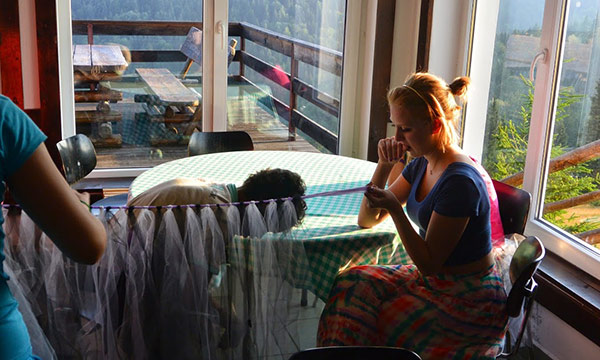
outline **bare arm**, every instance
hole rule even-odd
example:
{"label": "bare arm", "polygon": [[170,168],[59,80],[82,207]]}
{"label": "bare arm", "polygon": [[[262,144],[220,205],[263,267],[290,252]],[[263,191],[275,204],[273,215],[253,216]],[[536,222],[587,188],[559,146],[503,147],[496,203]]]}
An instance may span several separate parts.
{"label": "bare arm", "polygon": [[78,262],[89,264],[97,262],[103,253],[106,245],[106,232],[101,222],[91,214],[86,206],[81,203],[77,193],[71,189],[54,164],[43,142],[34,152],[21,168],[8,178],[7,183],[12,194],[22,207],[32,219],[52,240],[66,255]]}
{"label": "bare arm", "polygon": [[456,246],[468,223],[469,218],[447,217],[433,212],[429,223],[426,235],[424,240],[416,231],[406,215],[399,200],[391,191],[377,188],[373,188],[367,191],[366,197],[372,208],[385,208],[391,215],[406,251],[421,272],[426,275],[439,272],[444,268],[444,263]]}
{"label": "bare arm", "polygon": [[[392,138],[386,138],[380,140],[378,144],[378,152],[379,160],[375,171],[372,177],[370,184],[382,189],[386,187],[386,182],[390,186],[390,190],[395,194],[402,204],[404,204],[410,191],[410,185],[401,175],[405,163],[399,161],[405,157],[405,149]],[[366,198],[363,198],[359,212],[358,219],[358,225],[364,228],[369,228],[381,222],[386,218],[388,214],[386,210],[379,208],[371,208]]]}

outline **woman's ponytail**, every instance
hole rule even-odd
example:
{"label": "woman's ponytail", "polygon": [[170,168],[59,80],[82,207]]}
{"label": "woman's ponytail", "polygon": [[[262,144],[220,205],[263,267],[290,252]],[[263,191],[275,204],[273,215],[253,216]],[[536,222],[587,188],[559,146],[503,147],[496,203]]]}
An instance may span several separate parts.
{"label": "woman's ponytail", "polygon": [[453,82],[448,85],[448,87],[453,95],[463,98],[466,96],[468,88],[470,84],[470,78],[465,76],[461,77],[459,77],[453,80]]}

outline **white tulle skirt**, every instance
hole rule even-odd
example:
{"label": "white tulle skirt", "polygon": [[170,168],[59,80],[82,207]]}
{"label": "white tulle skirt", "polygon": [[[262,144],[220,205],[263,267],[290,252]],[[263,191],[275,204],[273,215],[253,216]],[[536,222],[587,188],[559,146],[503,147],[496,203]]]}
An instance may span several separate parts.
{"label": "white tulle skirt", "polygon": [[[302,243],[291,238],[289,232],[279,232],[296,223],[295,212],[291,200],[281,204],[269,203],[263,215],[254,204],[248,205],[242,217],[236,206],[229,207],[226,212],[227,231],[222,230],[213,210],[208,208],[119,211],[115,214],[101,213],[100,217],[107,229],[108,245],[99,263],[92,266],[78,264],[65,257],[25,214],[15,209],[4,210],[6,239],[4,268],[10,277],[9,285],[19,304],[29,330],[35,354],[45,359],[68,357],[90,359],[260,359],[270,356],[293,353],[299,349],[297,324],[299,301],[296,290],[307,285],[307,272],[299,268],[307,264]],[[183,212],[184,216],[175,216],[175,212]]]}

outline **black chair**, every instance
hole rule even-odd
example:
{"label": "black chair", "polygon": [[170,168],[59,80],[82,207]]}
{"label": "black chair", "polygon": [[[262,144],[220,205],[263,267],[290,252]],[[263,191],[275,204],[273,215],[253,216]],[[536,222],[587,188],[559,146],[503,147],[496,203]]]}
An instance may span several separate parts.
{"label": "black chair", "polygon": [[529,236],[520,243],[511,260],[510,264],[509,273],[512,286],[508,296],[507,307],[507,311],[510,318],[518,318],[523,312],[523,315],[517,336],[514,345],[511,345],[511,335],[509,330],[506,335],[505,344],[503,352],[497,356],[500,358],[509,357],[518,351],[534,300],[537,289],[537,284],[533,277],[545,255],[545,248],[539,239],[534,236]]}
{"label": "black chair", "polygon": [[[82,134],[77,134],[60,141],[56,144],[62,161],[64,174],[67,182],[71,185],[82,179],[94,169],[97,163],[96,154],[93,144],[89,138]],[[127,193],[106,197],[90,205],[93,206],[115,207],[124,206],[127,202]],[[92,213],[98,215],[100,211],[97,209],[92,209]]]}
{"label": "black chair", "polygon": [[224,131],[222,132],[197,132],[193,133],[189,141],[188,150],[188,155],[191,156],[220,152],[235,151],[254,150],[254,146],[250,135],[244,131]]}
{"label": "black chair", "polygon": [[412,351],[402,348],[371,346],[333,346],[329,347],[324,347],[307,349],[296,353],[291,356],[288,360],[322,360],[333,359],[348,360],[371,359],[384,360],[388,359],[392,360],[419,360],[422,358]]}
{"label": "black chair", "polygon": [[90,139],[86,136],[82,134],[78,134],[59,141],[56,145],[62,161],[63,169],[66,180],[71,185],[83,178],[93,170],[97,163],[95,149]]}
{"label": "black chair", "polygon": [[526,191],[501,182],[496,180],[492,180],[495,189],[498,197],[499,209],[501,220],[505,234],[510,234],[514,233],[523,234],[524,232],[531,203],[531,194]]}

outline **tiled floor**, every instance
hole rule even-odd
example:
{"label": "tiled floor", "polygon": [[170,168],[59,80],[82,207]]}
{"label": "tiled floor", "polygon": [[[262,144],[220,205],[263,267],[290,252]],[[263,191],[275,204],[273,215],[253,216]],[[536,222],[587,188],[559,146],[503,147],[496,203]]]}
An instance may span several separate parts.
{"label": "tiled floor", "polygon": [[[301,294],[301,290],[297,289],[294,298],[299,300],[294,305],[292,311],[298,311],[298,331],[300,348],[303,349],[311,348],[316,346],[316,336],[319,318],[325,304],[322,300],[318,299],[313,308],[313,304],[315,297],[313,293],[308,292],[308,303],[305,307],[300,305]],[[282,359],[286,360],[293,354],[284,354],[270,357],[268,359]]]}

